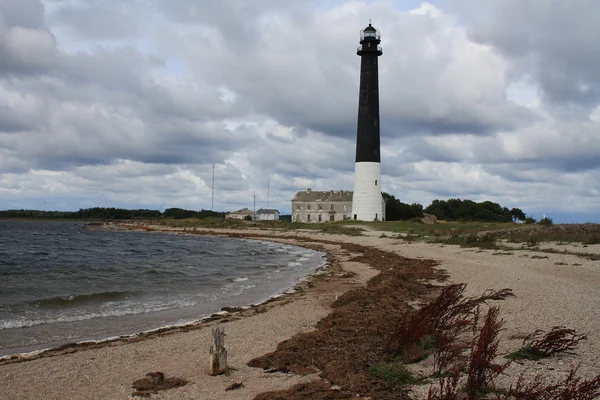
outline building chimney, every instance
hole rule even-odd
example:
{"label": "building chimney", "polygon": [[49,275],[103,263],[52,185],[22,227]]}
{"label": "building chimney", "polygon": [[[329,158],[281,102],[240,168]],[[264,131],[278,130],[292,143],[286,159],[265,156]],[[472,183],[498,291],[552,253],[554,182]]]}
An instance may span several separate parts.
{"label": "building chimney", "polygon": [[306,192],[307,190],[307,193],[311,193],[312,189],[311,191],[311,188],[307,188]]}

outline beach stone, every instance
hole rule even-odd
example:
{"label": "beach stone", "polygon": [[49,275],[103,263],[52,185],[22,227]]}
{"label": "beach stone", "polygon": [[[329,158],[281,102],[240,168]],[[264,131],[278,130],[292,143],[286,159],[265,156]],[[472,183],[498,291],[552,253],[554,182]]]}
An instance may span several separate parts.
{"label": "beach stone", "polygon": [[139,391],[133,393],[129,396],[129,400],[135,400],[146,399],[150,399],[151,397],[151,392],[145,391]]}
{"label": "beach stone", "polygon": [[148,373],[146,376],[146,380],[150,383],[155,385],[159,385],[163,384],[165,378],[165,374],[161,372],[151,372],[153,373]]}

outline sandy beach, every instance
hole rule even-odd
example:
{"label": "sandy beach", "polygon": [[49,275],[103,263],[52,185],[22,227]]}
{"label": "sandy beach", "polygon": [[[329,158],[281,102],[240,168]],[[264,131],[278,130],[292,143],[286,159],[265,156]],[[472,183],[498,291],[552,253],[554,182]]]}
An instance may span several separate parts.
{"label": "sandy beach", "polygon": [[[446,271],[449,276],[448,282],[467,282],[467,294],[477,295],[488,289],[511,288],[517,297],[501,302],[501,315],[505,322],[501,345],[501,352],[515,351],[520,345],[523,337],[537,329],[548,329],[557,325],[564,325],[588,335],[588,340],[581,343],[576,356],[563,356],[525,364],[514,363],[502,379],[508,384],[523,370],[562,376],[573,366],[579,365],[579,374],[588,377],[596,375],[600,369],[600,262],[573,255],[538,253],[529,250],[509,252],[463,248],[380,237],[380,232],[366,232],[366,236],[353,237],[309,232],[292,232],[211,230],[212,234],[249,236],[297,245],[321,248],[327,252],[331,268],[324,274],[310,278],[297,292],[260,306],[232,313],[222,318],[195,326],[142,337],[135,340],[116,341],[95,346],[70,348],[49,356],[23,360],[10,360],[0,363],[0,399],[127,399],[134,391],[130,383],[153,371],[162,371],[169,377],[180,377],[190,382],[185,386],[153,394],[152,399],[251,399],[260,393],[286,389],[298,383],[319,380],[318,373],[303,375],[265,371],[247,366],[248,361],[274,351],[279,343],[299,333],[315,331],[318,322],[331,313],[333,302],[348,291],[363,287],[380,272],[367,260],[357,262],[356,255],[342,245],[359,245],[416,260],[433,260],[438,264],[435,268]],[[213,377],[207,374],[210,332],[213,325],[225,328],[229,363],[232,368],[231,374]],[[428,386],[415,387],[411,395],[417,398],[423,398]],[[244,386],[236,390],[225,391],[231,384],[242,382]],[[600,254],[600,245],[591,245],[586,250]],[[427,362],[414,367],[426,373]],[[405,300],[418,304],[418,297]]]}

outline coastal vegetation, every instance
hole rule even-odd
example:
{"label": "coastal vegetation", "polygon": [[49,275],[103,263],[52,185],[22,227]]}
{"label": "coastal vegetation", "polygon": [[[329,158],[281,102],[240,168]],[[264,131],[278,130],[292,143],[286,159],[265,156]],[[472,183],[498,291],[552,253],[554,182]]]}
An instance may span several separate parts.
{"label": "coastal vegetation", "polygon": [[394,196],[384,192],[383,196],[386,202],[386,221],[407,221],[417,218],[422,218],[425,213],[436,216],[439,220],[452,221],[506,222],[521,221],[526,221],[527,218],[524,212],[518,208],[509,209],[491,201],[475,202],[471,200],[452,199],[446,200],[433,200],[431,204],[425,208],[421,205],[416,203],[410,204],[403,203]]}
{"label": "coastal vegetation", "polygon": [[[408,399],[410,390],[416,385],[429,385],[427,400],[475,400],[489,398],[500,400],[519,400],[542,399],[548,400],[579,399],[591,400],[600,394],[600,375],[587,379],[578,375],[577,367],[560,376],[549,377],[543,372],[531,375],[526,368],[511,381],[500,384],[497,378],[505,373],[513,361],[501,357],[499,335],[504,325],[497,302],[513,297],[511,289],[491,290],[473,298],[465,296],[466,284],[453,284],[440,288],[432,300],[415,308],[408,306],[404,300],[426,290],[417,280],[443,279],[432,260],[405,259],[397,254],[350,244],[341,244],[343,249],[358,256],[351,260],[366,263],[381,272],[365,286],[346,292],[332,304],[333,312],[317,324],[315,331],[300,334],[280,343],[275,351],[250,361],[248,365],[272,371],[290,371],[300,374],[318,373],[330,383],[300,384],[286,391],[264,393],[256,399],[344,399],[356,396],[384,399]],[[538,352],[546,357],[570,354],[586,336],[559,326],[546,334],[538,330],[526,343],[529,347],[536,346]],[[522,357],[518,363],[533,363],[528,358]]]}

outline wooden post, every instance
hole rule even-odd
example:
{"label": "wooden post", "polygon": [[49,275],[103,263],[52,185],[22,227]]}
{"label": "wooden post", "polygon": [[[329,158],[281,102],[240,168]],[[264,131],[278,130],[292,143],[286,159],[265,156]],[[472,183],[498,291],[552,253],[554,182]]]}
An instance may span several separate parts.
{"label": "wooden post", "polygon": [[213,327],[212,332],[212,343],[210,347],[209,355],[209,374],[214,376],[225,373],[227,369],[227,352],[224,346],[224,336],[225,338],[224,328]]}

